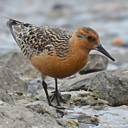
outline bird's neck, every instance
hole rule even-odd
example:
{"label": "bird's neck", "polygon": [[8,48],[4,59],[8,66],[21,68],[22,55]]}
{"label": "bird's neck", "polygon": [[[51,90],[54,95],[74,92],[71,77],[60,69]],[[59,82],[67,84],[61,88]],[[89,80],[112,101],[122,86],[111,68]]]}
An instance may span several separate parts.
{"label": "bird's neck", "polygon": [[90,50],[85,48],[86,47],[82,47],[82,45],[78,44],[82,42],[80,42],[74,37],[73,36],[70,40],[71,49],[71,53],[73,57],[74,55],[74,59],[78,61],[76,62],[82,62],[80,63],[86,64],[89,58],[89,54]]}

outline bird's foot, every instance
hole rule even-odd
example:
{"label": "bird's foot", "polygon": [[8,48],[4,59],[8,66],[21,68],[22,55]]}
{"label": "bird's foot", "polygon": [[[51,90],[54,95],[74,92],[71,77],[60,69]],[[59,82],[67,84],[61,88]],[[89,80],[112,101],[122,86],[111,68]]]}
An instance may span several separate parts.
{"label": "bird's foot", "polygon": [[51,103],[54,99],[55,97],[57,101],[57,105],[60,106],[61,106],[60,103],[61,100],[64,104],[65,103],[67,102],[62,98],[61,93],[57,92],[59,91],[55,91],[51,93],[54,93],[52,97],[51,98]]}

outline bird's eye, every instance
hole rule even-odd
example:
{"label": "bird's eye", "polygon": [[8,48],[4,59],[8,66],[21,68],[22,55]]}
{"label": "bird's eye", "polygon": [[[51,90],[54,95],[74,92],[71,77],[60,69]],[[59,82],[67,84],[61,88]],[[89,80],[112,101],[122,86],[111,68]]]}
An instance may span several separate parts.
{"label": "bird's eye", "polygon": [[91,36],[87,36],[88,41],[89,40],[92,40],[94,38]]}

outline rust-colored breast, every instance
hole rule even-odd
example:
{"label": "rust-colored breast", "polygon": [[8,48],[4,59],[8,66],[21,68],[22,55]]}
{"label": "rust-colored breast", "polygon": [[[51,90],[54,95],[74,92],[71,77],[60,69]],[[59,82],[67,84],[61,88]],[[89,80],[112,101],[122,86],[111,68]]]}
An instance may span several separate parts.
{"label": "rust-colored breast", "polygon": [[56,78],[62,78],[67,77],[73,74],[74,74],[84,67],[88,60],[88,54],[87,56],[84,52],[80,52],[79,49],[76,53],[76,51],[68,56],[66,59],[61,59],[54,54],[53,56],[45,55],[35,56],[30,59],[30,61],[34,67],[38,69],[42,74],[50,76]]}

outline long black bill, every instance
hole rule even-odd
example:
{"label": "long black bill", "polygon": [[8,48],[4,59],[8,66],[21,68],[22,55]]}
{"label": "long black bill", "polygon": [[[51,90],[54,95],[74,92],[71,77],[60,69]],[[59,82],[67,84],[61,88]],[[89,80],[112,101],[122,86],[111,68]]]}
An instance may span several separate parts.
{"label": "long black bill", "polygon": [[105,55],[113,61],[115,61],[115,59],[111,57],[111,55],[101,46],[103,45],[100,45],[97,47],[99,52],[103,53]]}

